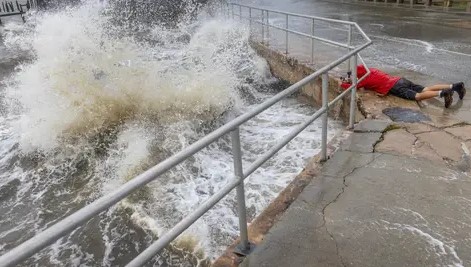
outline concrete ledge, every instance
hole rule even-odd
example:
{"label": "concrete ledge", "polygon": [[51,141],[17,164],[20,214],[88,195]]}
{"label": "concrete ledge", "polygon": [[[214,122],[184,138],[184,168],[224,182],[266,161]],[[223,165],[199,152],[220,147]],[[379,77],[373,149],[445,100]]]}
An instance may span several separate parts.
{"label": "concrete ledge", "polygon": [[371,133],[353,133],[350,138],[346,140],[346,142],[341,145],[341,150],[348,151],[363,153],[372,153],[376,144],[380,139],[382,137],[382,133],[380,132],[373,132]]}
{"label": "concrete ledge", "polygon": [[[260,56],[266,59],[270,67],[271,72],[274,76],[291,84],[294,84],[312,73],[316,71],[316,70],[309,66],[301,63],[296,59],[274,50],[259,43],[254,41],[250,43]],[[320,107],[322,104],[322,88],[321,79],[319,78],[305,86],[299,91],[298,98],[300,101],[305,102],[315,107]],[[349,117],[350,103],[350,97],[346,96],[343,100],[341,100],[334,106],[330,108],[329,115],[336,119],[340,119],[347,123]],[[332,77],[330,77],[329,81],[328,98],[330,102],[332,100],[342,92],[338,82]],[[356,122],[360,121],[365,118],[362,114],[364,114],[357,107],[362,105],[358,104],[357,103]],[[359,97],[357,101],[361,101]]]}
{"label": "concrete ledge", "polygon": [[354,131],[355,132],[363,133],[374,132],[382,132],[386,130],[391,124],[391,121],[383,120],[372,120],[368,119],[362,121],[355,126]]}

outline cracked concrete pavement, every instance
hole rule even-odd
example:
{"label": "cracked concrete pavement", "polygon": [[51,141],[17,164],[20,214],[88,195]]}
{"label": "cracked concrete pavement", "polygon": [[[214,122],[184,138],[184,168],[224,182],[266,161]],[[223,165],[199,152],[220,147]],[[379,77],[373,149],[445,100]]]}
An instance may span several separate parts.
{"label": "cracked concrete pavement", "polygon": [[240,266],[466,266],[471,265],[471,216],[469,212],[471,205],[471,180],[469,174],[460,165],[467,157],[461,146],[471,141],[470,125],[447,123],[439,126],[433,123],[394,123],[390,121],[366,120],[357,125],[351,135],[322,167],[320,174],[316,176],[270,230],[255,250],[242,262]]}

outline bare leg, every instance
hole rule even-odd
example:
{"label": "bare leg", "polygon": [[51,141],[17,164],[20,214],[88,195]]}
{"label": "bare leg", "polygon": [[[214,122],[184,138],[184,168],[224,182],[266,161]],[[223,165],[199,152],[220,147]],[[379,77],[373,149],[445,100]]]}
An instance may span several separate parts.
{"label": "bare leg", "polygon": [[450,89],[451,87],[451,85],[449,84],[437,84],[439,85],[428,86],[423,89],[423,92],[430,91],[436,91]]}
{"label": "bare leg", "polygon": [[[432,98],[437,97],[440,95],[439,90],[427,90],[427,92],[424,88],[424,91],[416,94],[415,99],[418,101]],[[440,90],[441,90],[444,88],[442,87]]]}

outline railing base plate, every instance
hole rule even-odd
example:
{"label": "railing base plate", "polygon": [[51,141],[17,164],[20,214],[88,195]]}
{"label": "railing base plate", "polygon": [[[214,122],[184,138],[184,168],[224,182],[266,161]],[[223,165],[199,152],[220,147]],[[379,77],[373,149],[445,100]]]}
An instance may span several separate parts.
{"label": "railing base plate", "polygon": [[238,244],[234,249],[233,253],[239,256],[244,257],[245,257],[251,253],[255,248],[255,244],[249,242],[249,248],[244,248],[244,247],[242,244]]}

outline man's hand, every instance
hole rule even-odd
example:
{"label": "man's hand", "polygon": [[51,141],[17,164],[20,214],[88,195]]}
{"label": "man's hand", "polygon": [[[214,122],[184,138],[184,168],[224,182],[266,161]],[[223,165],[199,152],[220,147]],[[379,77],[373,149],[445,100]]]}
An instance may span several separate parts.
{"label": "man's hand", "polygon": [[352,82],[351,78],[347,77],[349,78],[340,77],[341,82],[344,83],[351,84]]}

